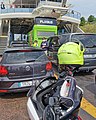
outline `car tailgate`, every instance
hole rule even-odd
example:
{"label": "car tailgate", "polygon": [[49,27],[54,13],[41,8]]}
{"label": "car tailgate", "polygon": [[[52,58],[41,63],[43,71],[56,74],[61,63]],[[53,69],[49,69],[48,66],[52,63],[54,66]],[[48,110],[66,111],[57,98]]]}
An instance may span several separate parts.
{"label": "car tailgate", "polygon": [[33,62],[29,63],[19,64],[14,64],[10,65],[12,64],[6,65],[6,67],[8,71],[8,75],[7,75],[9,79],[18,79],[25,78],[38,77],[46,75],[46,68],[45,70],[46,65],[43,61],[42,63],[40,62]]}

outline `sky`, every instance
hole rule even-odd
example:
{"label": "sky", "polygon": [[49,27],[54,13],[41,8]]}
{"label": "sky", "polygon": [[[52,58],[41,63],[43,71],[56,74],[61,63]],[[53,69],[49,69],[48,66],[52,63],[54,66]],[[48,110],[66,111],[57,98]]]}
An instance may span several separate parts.
{"label": "sky", "polygon": [[81,17],[85,17],[86,19],[91,15],[95,16],[96,18],[96,0],[68,0],[67,4],[70,4],[68,3],[72,4],[72,9],[81,13]]}

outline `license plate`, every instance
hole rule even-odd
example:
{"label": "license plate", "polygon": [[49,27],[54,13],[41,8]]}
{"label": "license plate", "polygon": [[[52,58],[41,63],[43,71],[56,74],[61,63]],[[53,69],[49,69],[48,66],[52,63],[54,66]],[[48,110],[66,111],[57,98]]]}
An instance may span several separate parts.
{"label": "license plate", "polygon": [[32,81],[27,81],[29,82],[22,82],[18,83],[18,87],[27,87],[32,85]]}

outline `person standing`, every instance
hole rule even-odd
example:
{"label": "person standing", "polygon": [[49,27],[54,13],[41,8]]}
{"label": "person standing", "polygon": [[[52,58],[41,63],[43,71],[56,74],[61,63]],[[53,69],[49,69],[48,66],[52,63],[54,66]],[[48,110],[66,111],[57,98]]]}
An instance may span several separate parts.
{"label": "person standing", "polygon": [[38,42],[39,41],[35,40],[33,45],[34,47],[38,47]]}
{"label": "person standing", "polygon": [[5,9],[5,6],[3,2],[1,2],[1,9]]}
{"label": "person standing", "polygon": [[45,54],[47,55],[48,45],[47,39],[45,37],[42,39],[41,48],[45,50]]}
{"label": "person standing", "polygon": [[48,45],[47,40],[44,36],[42,40],[41,47],[42,49],[47,50]]}

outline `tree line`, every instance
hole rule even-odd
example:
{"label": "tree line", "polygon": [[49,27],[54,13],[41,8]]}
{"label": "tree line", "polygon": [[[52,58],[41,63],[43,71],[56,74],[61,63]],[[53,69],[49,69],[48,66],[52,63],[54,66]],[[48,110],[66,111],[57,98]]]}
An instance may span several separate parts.
{"label": "tree line", "polygon": [[81,17],[80,21],[81,19],[80,23],[80,27],[84,32],[89,33],[96,33],[96,18],[92,15],[90,15],[87,20],[83,17]]}
{"label": "tree line", "polygon": [[96,23],[96,17],[95,17],[92,15],[90,15],[86,21],[85,17],[81,17],[80,20],[80,26],[84,26],[84,25],[92,23]]}

